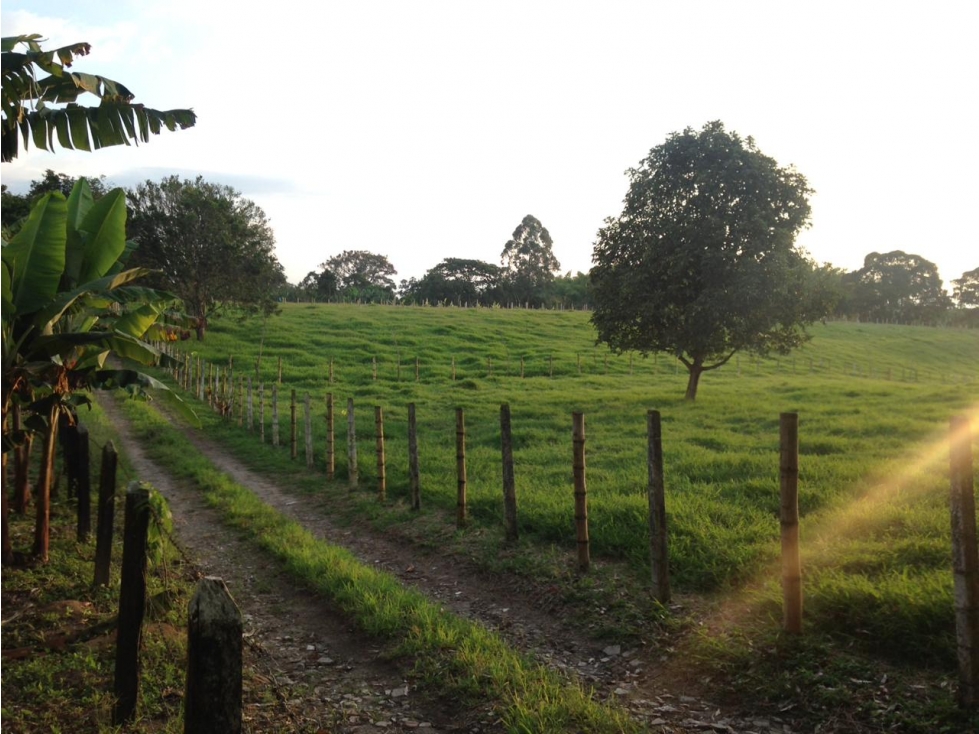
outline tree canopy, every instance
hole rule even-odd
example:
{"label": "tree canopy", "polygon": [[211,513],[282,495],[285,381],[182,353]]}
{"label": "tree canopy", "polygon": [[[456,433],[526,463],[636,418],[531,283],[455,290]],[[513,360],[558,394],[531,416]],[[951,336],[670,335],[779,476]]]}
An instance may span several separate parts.
{"label": "tree canopy", "polygon": [[953,296],[958,304],[962,308],[975,308],[979,307],[979,267],[970,271],[964,272],[960,278],[952,281],[954,289]]}
{"label": "tree canopy", "polygon": [[335,278],[339,295],[346,299],[368,302],[387,302],[394,299],[396,270],[385,256],[362,250],[350,250],[333,256],[319,266],[325,271],[329,271]]}
{"label": "tree canopy", "polygon": [[[165,128],[172,131],[192,127],[196,121],[195,113],[188,109],[158,111],[133,102],[135,95],[123,84],[98,75],[66,71],[78,57],[88,55],[91,45],[82,41],[46,52],[40,47],[40,34],[3,37],[0,43],[2,62],[2,123],[0,129],[2,136],[2,162],[8,162],[18,157],[20,136],[25,150],[32,140],[36,148],[53,151],[56,143],[64,148],[89,151],[114,145],[148,142],[150,135],[158,134]],[[89,108],[76,101],[86,93],[99,98],[98,106]],[[39,79],[38,70],[49,74]]]}
{"label": "tree canopy", "polygon": [[404,284],[401,290],[401,297],[404,302],[419,304],[489,305],[499,302],[501,270],[498,266],[475,259],[447,258],[429,270],[420,280],[411,280]]}
{"label": "tree canopy", "polygon": [[848,293],[848,307],[852,314],[865,321],[888,321],[892,322],[934,324],[948,308],[950,302],[935,264],[918,255],[896,250],[885,253],[872,252],[865,256],[863,268],[845,275],[843,281]]}
{"label": "tree canopy", "polygon": [[274,236],[263,210],[231,187],[207,182],[200,177],[193,181],[170,176],[157,183],[147,181],[127,193],[131,214],[130,233],[140,245],[133,258],[133,263],[158,270],[160,283],[183,299],[188,315],[195,316],[198,339],[204,339],[208,320],[234,308],[244,313],[272,313],[276,308],[274,291],[284,279],[281,266],[274,253]]}
{"label": "tree canopy", "polygon": [[600,340],[615,350],[664,351],[675,355],[689,371],[686,398],[694,400],[702,372],[722,366],[737,352],[784,352],[805,342],[805,327],[827,314],[830,300],[812,263],[794,244],[796,234],[809,223],[811,190],[805,178],[791,167],[785,168],[760,152],[751,137],[744,139],[715,120],[698,131],[691,128],[670,135],[664,143],[652,149],[638,167],[627,171],[630,183],[621,215],[607,219],[597,238],[590,274],[595,308],[592,318]]}
{"label": "tree canopy", "polygon": [[547,300],[549,287],[560,268],[560,264],[553,253],[553,242],[549,232],[537,218],[528,214],[515,229],[511,238],[505,244],[501,256],[503,283],[507,298],[516,303],[540,306]]}

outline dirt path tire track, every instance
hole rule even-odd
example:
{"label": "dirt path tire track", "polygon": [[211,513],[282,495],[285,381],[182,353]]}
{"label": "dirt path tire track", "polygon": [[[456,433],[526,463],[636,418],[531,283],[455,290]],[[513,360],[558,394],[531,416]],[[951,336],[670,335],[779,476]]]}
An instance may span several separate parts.
{"label": "dirt path tire track", "polygon": [[[385,660],[380,644],[357,632],[322,599],[298,588],[286,574],[252,545],[240,539],[204,501],[199,492],[174,479],[146,456],[137,441],[125,436],[121,444],[142,479],[152,482],[170,502],[177,534],[208,574],[224,577],[246,617],[246,628],[272,670],[281,670],[285,684],[300,684],[314,695],[326,731],[459,731],[474,732],[499,730],[486,711],[458,711],[442,702],[425,702],[410,693],[404,697],[405,671]],[[757,721],[730,715],[712,703],[656,683],[659,653],[597,642],[582,635],[506,579],[490,576],[462,562],[377,534],[366,527],[343,527],[329,520],[327,504],[292,494],[246,467],[203,434],[170,418],[215,467],[324,541],[346,547],[364,563],[385,570],[460,616],[473,618],[504,636],[511,644],[552,668],[578,678],[601,698],[618,698],[637,719],[666,734],[694,731],[743,732],[790,732],[794,729],[776,720],[759,727]],[[116,425],[125,426],[125,417],[111,399],[100,401]],[[340,714],[328,709],[340,703]],[[296,702],[298,709],[311,699]]]}

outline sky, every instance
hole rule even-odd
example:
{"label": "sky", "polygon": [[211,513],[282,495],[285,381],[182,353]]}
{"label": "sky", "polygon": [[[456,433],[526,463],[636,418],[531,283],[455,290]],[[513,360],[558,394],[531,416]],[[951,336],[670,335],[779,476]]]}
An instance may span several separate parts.
{"label": "sky", "polygon": [[974,222],[979,164],[976,129],[979,3],[938,0],[901,2],[650,0],[559,1],[289,0],[251,4],[213,0],[32,2],[4,0],[0,12],[2,36],[42,33],[45,49],[87,40],[93,49],[72,68],[123,82],[148,108],[193,108],[199,119],[194,129],[155,136],[149,143],[87,152],[31,150],[0,169],[1,181],[21,193],[48,168],[74,176],[100,176],[121,187],[174,175],[230,185],[264,209],[274,231],[277,255],[292,283],[343,250],[367,250],[387,256],[402,279],[420,276],[448,256],[499,262],[504,245],[524,216],[532,213],[550,232],[562,272],[589,270],[596,234],[606,218],[620,215],[628,181],[624,174],[671,134],[718,119],[784,166],[793,165],[813,187],[812,224],[797,240],[816,261],[855,271],[868,253],[904,250],[936,263],[945,284],[979,266],[979,238]]}

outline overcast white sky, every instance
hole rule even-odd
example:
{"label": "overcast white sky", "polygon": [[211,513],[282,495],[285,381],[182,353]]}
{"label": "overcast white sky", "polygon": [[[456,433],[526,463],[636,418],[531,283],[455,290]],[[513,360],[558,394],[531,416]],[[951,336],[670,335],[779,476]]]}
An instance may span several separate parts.
{"label": "overcast white sky", "polygon": [[220,0],[71,0],[66,3],[3,1],[2,36],[37,32],[49,39],[45,49],[87,40],[94,49],[73,67],[126,83],[139,101],[157,109],[192,107],[200,118],[192,130],[163,134],[147,144],[88,153],[33,151],[0,168],[2,181],[18,192],[49,168],[76,176],[104,174],[119,186],[173,174],[232,185],[266,210],[275,232],[278,256],[293,283],[343,249],[365,249],[388,256],[402,278],[417,277],[446,257],[469,257],[497,263],[504,244],[525,214],[533,214],[550,230],[563,271],[588,271],[596,232],[606,217],[619,215],[628,183],[624,173],[673,132],[719,119],[784,165],[794,164],[814,188],[813,225],[799,240],[818,261],[857,270],[868,252],[901,249],[935,261],[946,284],[979,265],[976,109],[979,2],[796,2],[660,0],[591,2],[370,0],[249,3]]}

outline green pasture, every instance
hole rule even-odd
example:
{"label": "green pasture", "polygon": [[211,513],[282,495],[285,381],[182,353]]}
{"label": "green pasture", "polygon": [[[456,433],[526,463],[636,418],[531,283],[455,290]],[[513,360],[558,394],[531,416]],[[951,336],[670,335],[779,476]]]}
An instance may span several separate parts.
{"label": "green pasture", "polygon": [[[696,403],[684,402],[685,371],[669,356],[614,355],[596,345],[586,312],[303,304],[284,304],[282,314],[267,321],[214,321],[205,342],[176,342],[174,348],[222,368],[233,358],[235,378],[252,376],[258,420],[258,382],[265,384],[265,443],[272,441],[270,394],[281,357],[283,378],[278,390],[282,452],[288,452],[289,394],[296,389],[301,435],[304,396],[311,394],[317,471],[325,470],[325,394],[332,392],[336,404],[336,488],[347,485],[346,401],[354,398],[361,493],[370,494],[376,485],[374,405],[384,408],[388,504],[407,504],[407,404],[417,405],[423,511],[444,510],[449,523],[456,503],[455,407],[466,410],[469,509],[473,527],[503,534],[499,406],[511,405],[520,534],[524,542],[575,549],[571,431],[573,410],[585,413],[589,518],[593,559],[623,560],[641,572],[647,567],[646,411],[654,408],[662,414],[672,579],[679,592],[730,590],[761,577],[778,558],[778,422],[781,411],[800,413],[800,503],[810,623],[850,629],[858,622],[868,627],[879,609],[881,624],[928,631],[927,649],[940,636],[940,657],[952,655],[947,636],[951,628],[947,455],[943,440],[950,417],[979,405],[979,332],[841,322],[815,326],[811,343],[795,354],[758,360],[745,355],[704,376]],[[248,458],[259,468],[274,449],[259,444],[257,424],[246,439]]]}

